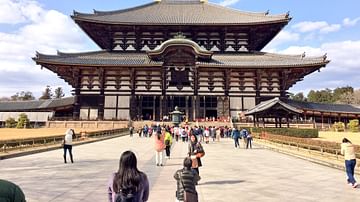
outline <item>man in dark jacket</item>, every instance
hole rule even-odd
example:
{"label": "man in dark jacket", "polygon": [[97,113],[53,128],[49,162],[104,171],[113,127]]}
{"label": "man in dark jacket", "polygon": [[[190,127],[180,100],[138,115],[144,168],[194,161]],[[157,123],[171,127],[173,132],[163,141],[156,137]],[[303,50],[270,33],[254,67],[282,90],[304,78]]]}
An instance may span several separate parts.
{"label": "man in dark jacket", "polygon": [[234,139],[235,147],[236,149],[237,147],[240,148],[239,141],[240,136],[241,138],[240,133],[240,131],[236,128],[234,127],[232,131],[232,138]]}
{"label": "man in dark jacket", "polygon": [[20,187],[13,183],[5,180],[1,180],[0,178],[0,201],[19,202],[26,202],[24,193],[22,191],[20,188]]}
{"label": "man in dark jacket", "polygon": [[178,201],[184,201],[184,191],[189,192],[194,196],[197,198],[197,192],[195,186],[199,180],[199,176],[196,172],[191,169],[192,163],[192,161],[190,157],[186,157],[183,162],[184,168],[176,171],[174,175],[174,177],[177,181],[177,186],[176,197]]}

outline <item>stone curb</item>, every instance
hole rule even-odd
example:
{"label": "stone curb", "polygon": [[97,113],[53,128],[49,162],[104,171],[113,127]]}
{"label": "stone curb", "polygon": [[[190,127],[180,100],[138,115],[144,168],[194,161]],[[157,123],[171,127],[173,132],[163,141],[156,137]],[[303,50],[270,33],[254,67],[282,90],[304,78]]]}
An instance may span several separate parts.
{"label": "stone curb", "polygon": [[[53,144],[55,145],[47,146],[40,146],[39,148],[35,148],[31,150],[23,151],[18,151],[20,150],[14,151],[12,151],[7,154],[0,154],[0,160],[1,160],[18,157],[44,152],[50,151],[58,149],[60,149],[63,147],[59,144]],[[82,141],[78,141],[73,143],[73,146],[77,146],[96,142],[110,139],[128,135],[128,133],[127,132],[119,134],[108,136],[101,138],[90,139]]]}

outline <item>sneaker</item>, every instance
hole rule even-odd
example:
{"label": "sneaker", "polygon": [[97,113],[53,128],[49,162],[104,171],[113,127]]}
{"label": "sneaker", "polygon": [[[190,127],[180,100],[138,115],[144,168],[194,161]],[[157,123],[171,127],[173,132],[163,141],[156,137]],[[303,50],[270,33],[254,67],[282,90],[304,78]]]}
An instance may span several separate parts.
{"label": "sneaker", "polygon": [[357,182],[356,184],[355,182],[352,186],[353,188],[357,188],[358,186]]}
{"label": "sneaker", "polygon": [[156,165],[157,166],[159,166],[158,162]]}
{"label": "sneaker", "polygon": [[163,166],[163,164],[160,164],[160,166]]}

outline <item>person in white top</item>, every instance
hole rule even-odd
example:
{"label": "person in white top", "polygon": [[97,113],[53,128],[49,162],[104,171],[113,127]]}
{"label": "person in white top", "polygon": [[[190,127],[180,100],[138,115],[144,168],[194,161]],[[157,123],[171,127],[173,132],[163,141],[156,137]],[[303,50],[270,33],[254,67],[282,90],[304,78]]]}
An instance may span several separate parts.
{"label": "person in white top", "polygon": [[71,163],[73,163],[72,146],[73,135],[75,135],[75,133],[73,129],[67,129],[67,131],[66,131],[63,143],[64,155],[63,154],[64,162],[65,163],[67,163],[66,156],[67,150],[69,150],[69,152]]}
{"label": "person in white top", "polygon": [[350,186],[351,184],[353,188],[356,188],[358,185],[354,177],[354,171],[356,163],[356,158],[355,154],[354,147],[350,141],[346,138],[343,138],[341,146],[341,154],[344,155],[346,172],[348,178],[347,181]]}

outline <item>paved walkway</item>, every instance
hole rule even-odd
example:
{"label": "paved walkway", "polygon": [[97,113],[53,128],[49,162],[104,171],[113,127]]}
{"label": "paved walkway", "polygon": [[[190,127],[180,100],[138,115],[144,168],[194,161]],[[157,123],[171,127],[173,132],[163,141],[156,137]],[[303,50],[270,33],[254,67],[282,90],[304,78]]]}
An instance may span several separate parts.
{"label": "paved walkway", "polygon": [[[172,152],[172,158],[166,162],[164,167],[155,167],[155,153],[153,148],[154,140],[150,139],[126,136],[89,144],[73,147],[75,164],[63,164],[62,150],[57,150],[16,158],[0,160],[0,178],[12,181],[20,185],[29,202],[37,201],[41,202],[52,201],[65,202],[80,201],[107,201],[106,185],[111,173],[117,170],[120,154],[124,151],[130,149],[136,153],[140,170],[144,171],[148,175],[150,182],[150,202],[174,202],[176,183],[173,177],[174,172],[181,167],[182,161],[187,152],[187,144],[180,142],[173,145]],[[235,149],[231,140],[222,140],[221,142],[204,145],[206,154],[203,160],[204,167],[200,168],[201,181],[197,187],[199,194],[200,201],[212,202],[247,201],[316,201],[337,202],[356,201],[360,199],[360,189],[354,189],[347,185],[345,173],[339,170],[323,166],[293,157],[257,147],[251,150]],[[356,177],[360,182],[360,177]]]}

